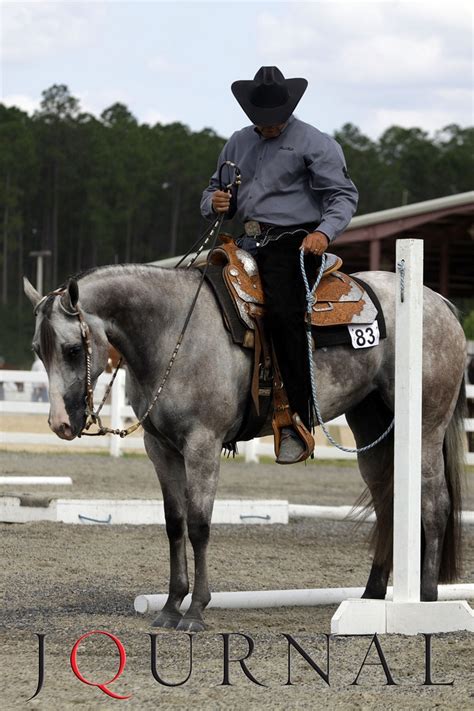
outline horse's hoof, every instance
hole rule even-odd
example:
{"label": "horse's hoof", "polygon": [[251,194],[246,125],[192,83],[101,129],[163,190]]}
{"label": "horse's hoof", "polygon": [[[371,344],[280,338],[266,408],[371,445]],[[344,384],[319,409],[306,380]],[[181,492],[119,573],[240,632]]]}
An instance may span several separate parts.
{"label": "horse's hoof", "polygon": [[192,632],[198,632],[205,631],[206,627],[203,621],[198,619],[187,618],[184,616],[179,623],[177,627],[177,631]]}
{"label": "horse's hoof", "polygon": [[181,613],[177,612],[161,612],[158,616],[152,623],[153,628],[154,627],[169,628],[173,629],[177,629],[182,619]]}

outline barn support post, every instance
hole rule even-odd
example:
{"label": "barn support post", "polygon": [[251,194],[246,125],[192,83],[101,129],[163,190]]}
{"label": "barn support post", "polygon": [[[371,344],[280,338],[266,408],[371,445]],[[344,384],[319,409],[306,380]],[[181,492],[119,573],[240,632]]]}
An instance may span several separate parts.
{"label": "barn support post", "polygon": [[370,241],[370,253],[369,257],[370,261],[370,265],[369,267],[371,271],[375,271],[380,269],[381,257],[381,239],[375,239]]}

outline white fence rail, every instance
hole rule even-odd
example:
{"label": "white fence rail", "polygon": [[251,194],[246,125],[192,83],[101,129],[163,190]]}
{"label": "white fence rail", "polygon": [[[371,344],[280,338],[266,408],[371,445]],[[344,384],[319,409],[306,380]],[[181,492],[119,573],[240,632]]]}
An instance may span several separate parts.
{"label": "white fence rail", "polygon": [[[97,448],[109,450],[110,455],[119,456],[122,451],[144,451],[142,436],[133,436],[122,439],[116,436],[92,437],[85,436],[70,443],[60,439],[54,434],[35,433],[26,431],[27,419],[25,419],[25,430],[17,432],[5,431],[0,424],[0,446],[5,444],[24,445],[37,445],[51,447],[79,447],[85,449]],[[0,383],[3,383],[4,400],[0,400],[0,415],[45,415],[45,421],[49,411],[49,402],[31,402],[33,384],[48,383],[46,372],[10,371],[0,371]],[[105,418],[110,417],[111,426],[115,428],[123,428],[127,418],[135,421],[136,417],[131,407],[126,404],[125,389],[125,370],[120,370],[113,386],[108,402],[101,411]],[[239,452],[245,456],[246,461],[258,462],[261,456],[274,456],[273,443],[260,438],[251,441],[239,443]],[[355,454],[342,451],[333,446],[318,446],[314,454],[317,459],[355,459]],[[111,374],[102,374],[99,379],[95,393],[96,399],[99,403],[111,378]],[[341,416],[328,423],[329,426],[347,427],[346,417]],[[474,432],[474,418],[465,419],[465,432]],[[474,385],[467,385],[467,398],[474,401]],[[474,452],[466,455],[467,463],[474,465]],[[24,388],[19,391],[16,386],[18,382]]]}

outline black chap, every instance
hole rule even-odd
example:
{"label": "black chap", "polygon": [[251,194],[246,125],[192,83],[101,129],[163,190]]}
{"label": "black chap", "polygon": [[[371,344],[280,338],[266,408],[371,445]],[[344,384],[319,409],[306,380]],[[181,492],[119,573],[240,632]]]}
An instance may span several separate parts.
{"label": "black chap", "polygon": [[[306,299],[300,264],[300,247],[305,233],[300,234],[283,236],[259,249],[257,256],[258,265],[265,295],[267,313],[266,322],[273,341],[283,380],[292,410],[298,413],[308,430],[311,424],[310,410],[311,390],[309,371],[307,338],[305,327]],[[305,266],[310,285],[314,284],[321,262],[321,258],[308,254],[305,258]]]}

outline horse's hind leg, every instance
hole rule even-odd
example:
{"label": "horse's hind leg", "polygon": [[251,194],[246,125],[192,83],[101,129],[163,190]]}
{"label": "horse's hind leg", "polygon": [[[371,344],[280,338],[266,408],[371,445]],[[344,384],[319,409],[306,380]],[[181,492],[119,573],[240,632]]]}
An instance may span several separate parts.
{"label": "horse's hind leg", "polygon": [[208,580],[207,561],[207,550],[210,533],[211,519],[220,465],[220,456],[222,444],[216,441],[215,437],[202,434],[188,440],[185,454],[187,481],[187,518],[188,536],[193,548],[195,569],[194,584],[191,604],[178,626],[178,630],[197,632],[205,629],[202,613],[211,598]]}
{"label": "horse's hind leg", "polygon": [[[371,538],[371,542],[374,549],[374,558],[364,593],[363,598],[381,599],[385,597],[392,561],[393,495],[393,430],[382,442],[366,452],[358,454],[358,463],[361,474],[369,490],[376,517],[376,523]],[[346,418],[355,438],[357,447],[367,446],[386,430],[393,418],[393,414],[385,404],[377,392],[372,392],[363,401],[346,413]]]}
{"label": "horse's hind leg", "polygon": [[[450,497],[446,482],[443,449],[443,432],[423,432],[421,495],[422,540],[421,555],[421,583],[420,596],[422,601],[433,601],[437,599],[437,588],[442,560],[444,539],[451,508]],[[358,462],[361,475],[369,488],[377,520],[372,537],[372,544],[375,550],[373,563],[363,597],[384,599],[393,558],[393,431],[388,437],[372,449],[358,455]],[[393,416],[375,392],[345,415],[354,434],[358,447],[368,444],[384,431]]]}
{"label": "horse's hind leg", "polygon": [[433,434],[429,435],[423,434],[421,497],[422,534],[423,541],[421,567],[421,586],[420,595],[422,601],[437,601],[437,589],[442,559],[444,539],[451,508],[450,497],[446,482],[443,452],[443,438]]}
{"label": "horse's hind leg", "polygon": [[182,456],[165,446],[151,434],[145,432],[144,441],[147,453],[154,465],[159,479],[163,495],[166,527],[169,542],[170,560],[170,571],[169,594],[165,605],[158,616],[153,622],[153,626],[176,628],[181,620],[182,616],[179,609],[184,598],[189,590],[189,585],[186,556],[186,542],[185,538],[186,524],[186,474]]}

